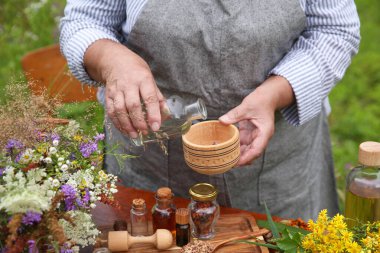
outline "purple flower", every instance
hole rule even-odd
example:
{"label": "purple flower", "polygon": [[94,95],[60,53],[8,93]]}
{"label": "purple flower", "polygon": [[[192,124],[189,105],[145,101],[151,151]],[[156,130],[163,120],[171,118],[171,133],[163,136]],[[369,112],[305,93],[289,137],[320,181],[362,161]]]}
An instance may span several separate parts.
{"label": "purple flower", "polygon": [[14,139],[10,139],[6,145],[5,147],[6,151],[8,154],[12,154],[13,149],[22,149],[24,147],[23,143],[19,141]]}
{"label": "purple flower", "polygon": [[53,133],[51,136],[51,140],[53,141],[58,140],[59,141],[60,140],[60,136],[56,133]]}
{"label": "purple flower", "polygon": [[73,253],[73,250],[68,248],[69,247],[67,243],[66,243],[61,247],[60,252],[61,253]]}
{"label": "purple flower", "polygon": [[79,148],[81,153],[82,153],[83,157],[87,158],[91,156],[91,154],[97,151],[98,145],[97,147],[97,142],[93,141],[92,141],[85,143],[81,143]]}
{"label": "purple flower", "polygon": [[105,134],[101,133],[99,134],[97,134],[94,138],[94,139],[96,142],[104,140],[105,136]]}
{"label": "purple flower", "polygon": [[64,195],[65,199],[65,209],[66,211],[75,210],[76,208],[74,204],[77,202],[77,198],[75,189],[71,186],[67,184],[63,185],[62,184],[61,190]]}
{"label": "purple flower", "polygon": [[37,248],[36,247],[36,242],[34,240],[30,240],[26,243],[28,243],[28,252],[31,253],[37,253],[39,252]]}
{"label": "purple flower", "polygon": [[36,212],[31,211],[27,211],[23,217],[22,219],[22,223],[25,225],[33,225],[41,221],[41,214]]}
{"label": "purple flower", "polygon": [[85,195],[83,197],[83,202],[86,204],[88,204],[90,200],[90,196],[89,189],[87,188],[85,188]]}
{"label": "purple flower", "polygon": [[71,153],[69,156],[70,161],[72,161],[76,160],[76,156],[75,153]]}
{"label": "purple flower", "polygon": [[0,177],[4,175],[3,174],[5,170],[5,168],[0,168]]}

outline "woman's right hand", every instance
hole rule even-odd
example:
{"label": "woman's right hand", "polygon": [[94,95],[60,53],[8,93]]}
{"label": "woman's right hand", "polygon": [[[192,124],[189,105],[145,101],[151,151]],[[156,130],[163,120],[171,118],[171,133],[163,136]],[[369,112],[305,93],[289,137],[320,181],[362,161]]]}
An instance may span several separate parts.
{"label": "woman's right hand", "polygon": [[[87,49],[84,58],[84,62],[88,73],[93,79],[106,84],[106,91],[105,95],[106,111],[108,116],[116,127],[122,132],[133,138],[138,138],[138,132],[147,133],[149,126],[153,131],[157,131],[160,127],[161,121],[160,107],[164,105],[164,98],[157,86],[148,64],[139,56],[124,46],[110,40],[98,40]],[[146,116],[142,106],[142,101],[146,109]]]}

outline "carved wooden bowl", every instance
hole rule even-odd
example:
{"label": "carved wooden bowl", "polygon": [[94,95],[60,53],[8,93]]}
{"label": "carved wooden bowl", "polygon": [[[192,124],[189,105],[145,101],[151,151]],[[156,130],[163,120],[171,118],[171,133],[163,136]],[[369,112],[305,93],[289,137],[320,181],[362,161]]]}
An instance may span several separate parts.
{"label": "carved wooden bowl", "polygon": [[221,174],[233,168],[237,163],[240,157],[240,141],[238,128],[233,125],[224,125],[216,120],[211,121],[206,121],[195,124],[190,128],[189,132],[182,136],[185,161],[190,168],[199,173],[210,175],[213,174]]}

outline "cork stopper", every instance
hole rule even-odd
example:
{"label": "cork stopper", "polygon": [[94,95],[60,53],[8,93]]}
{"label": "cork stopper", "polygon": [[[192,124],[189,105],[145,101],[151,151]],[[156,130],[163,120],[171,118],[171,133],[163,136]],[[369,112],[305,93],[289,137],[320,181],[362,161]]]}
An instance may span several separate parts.
{"label": "cork stopper", "polygon": [[136,209],[140,209],[145,208],[145,200],[140,198],[136,199],[133,199],[132,203],[132,207]]}
{"label": "cork stopper", "polygon": [[166,187],[162,187],[158,189],[156,193],[157,198],[162,199],[171,199],[172,197],[172,192],[170,188]]}
{"label": "cork stopper", "polygon": [[369,142],[364,142],[360,144],[359,148],[359,152],[358,159],[360,164],[367,166],[380,166],[380,143],[376,142],[372,142],[368,141]]}
{"label": "cork stopper", "polygon": [[180,208],[176,210],[176,223],[182,225],[190,224],[189,223],[189,210],[186,208]]}

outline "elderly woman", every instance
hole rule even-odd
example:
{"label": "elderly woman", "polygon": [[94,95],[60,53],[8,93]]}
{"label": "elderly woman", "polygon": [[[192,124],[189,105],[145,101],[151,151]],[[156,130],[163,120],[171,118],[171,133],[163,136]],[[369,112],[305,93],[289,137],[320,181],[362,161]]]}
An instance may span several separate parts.
{"label": "elderly woman", "polygon": [[[188,187],[198,182],[210,182],[219,189],[219,204],[261,212],[265,201],[274,214],[287,217],[315,218],[319,210],[326,208],[333,214],[338,210],[328,126],[326,118],[329,112],[328,95],[332,88],[342,77],[359,45],[359,21],[354,0],[243,0],[239,1],[217,0],[166,0],[68,0],[65,15],[61,22],[61,48],[68,61],[72,73],[82,82],[91,85],[99,85],[98,97],[105,106],[107,114],[113,124],[113,128],[106,128],[109,143],[121,142],[129,144],[128,137],[136,137],[139,132],[146,133],[148,129],[158,131],[161,123],[160,106],[166,95],[177,94],[190,103],[200,97],[206,102],[209,118],[217,118],[225,124],[238,123],[241,137],[241,156],[238,168],[222,175],[208,176],[198,174],[189,169],[184,162],[180,139],[170,140],[166,143],[170,155],[165,156],[158,146],[150,146],[138,158],[125,161],[124,167],[120,171],[114,158],[107,156],[106,165],[111,172],[119,173],[123,183],[128,186],[152,190],[160,186],[170,186],[178,196],[187,196]],[[146,104],[146,121],[140,101]]]}

